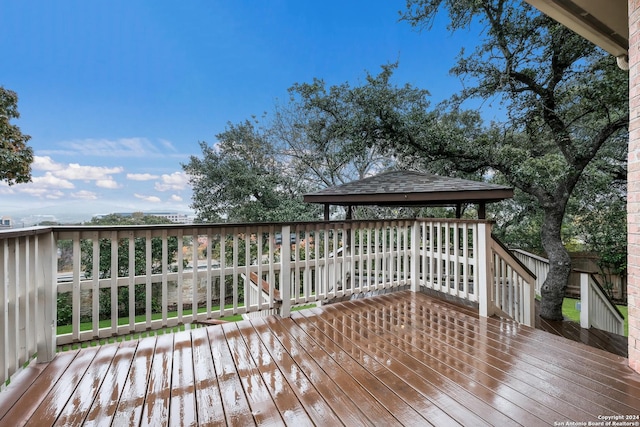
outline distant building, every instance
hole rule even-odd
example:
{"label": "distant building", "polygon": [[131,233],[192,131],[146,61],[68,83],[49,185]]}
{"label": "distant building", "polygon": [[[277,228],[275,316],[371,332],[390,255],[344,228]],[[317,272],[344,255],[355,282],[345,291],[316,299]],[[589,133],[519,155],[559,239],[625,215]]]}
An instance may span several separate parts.
{"label": "distant building", "polygon": [[192,220],[187,215],[179,213],[150,213],[147,215],[151,215],[166,218],[173,223],[182,224],[187,224],[192,223]]}
{"label": "distant building", "polygon": [[[115,215],[120,216],[125,218],[137,216],[151,216],[162,217],[167,219],[171,222],[177,224],[189,224],[193,222],[193,218],[185,214],[173,212],[118,212],[110,215]],[[107,215],[102,214],[98,214],[93,217],[99,219]]]}
{"label": "distant building", "polygon": [[11,217],[7,216],[4,216],[0,217],[0,227],[1,229],[8,228],[12,228],[13,226],[13,222]]}

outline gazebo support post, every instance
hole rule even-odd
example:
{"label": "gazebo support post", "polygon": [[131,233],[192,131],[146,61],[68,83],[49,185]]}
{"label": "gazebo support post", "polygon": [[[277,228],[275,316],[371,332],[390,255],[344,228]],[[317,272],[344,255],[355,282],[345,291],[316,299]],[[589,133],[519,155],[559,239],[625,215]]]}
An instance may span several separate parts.
{"label": "gazebo support post", "polygon": [[456,218],[459,219],[461,218],[462,210],[462,205],[461,203],[457,203],[456,206]]}
{"label": "gazebo support post", "polygon": [[324,204],[324,219],[325,221],[329,221],[330,217],[330,204]]}
{"label": "gazebo support post", "polygon": [[486,203],[482,202],[483,203],[479,203],[478,208],[478,219],[486,219]]}

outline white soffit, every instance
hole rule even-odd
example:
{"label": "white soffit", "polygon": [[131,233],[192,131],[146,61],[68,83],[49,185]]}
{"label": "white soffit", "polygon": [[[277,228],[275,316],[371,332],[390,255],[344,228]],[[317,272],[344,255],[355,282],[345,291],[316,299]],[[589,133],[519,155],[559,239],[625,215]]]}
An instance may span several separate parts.
{"label": "white soffit", "polygon": [[628,20],[628,7],[627,0],[524,0],[542,12],[589,40],[611,54],[617,57],[628,54],[628,41],[629,37]]}

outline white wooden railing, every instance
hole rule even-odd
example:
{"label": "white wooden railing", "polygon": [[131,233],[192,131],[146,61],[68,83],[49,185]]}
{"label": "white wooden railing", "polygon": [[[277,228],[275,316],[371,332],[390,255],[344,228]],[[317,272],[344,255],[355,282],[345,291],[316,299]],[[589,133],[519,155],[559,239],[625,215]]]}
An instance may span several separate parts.
{"label": "white wooden railing", "polygon": [[0,235],[0,390],[6,385],[7,380],[37,356],[38,360],[45,362],[53,359],[56,351],[55,332],[56,307],[55,280],[55,267],[56,249],[51,229],[39,228],[37,229],[23,229],[18,232],[12,231],[3,231]]}
{"label": "white wooden railing", "polygon": [[[97,227],[56,227],[56,239],[73,246],[73,281],[58,284],[58,293],[71,293],[72,311],[71,331],[58,337],[58,344],[63,344],[167,327],[239,314],[278,309],[282,315],[288,316],[291,306],[329,300],[353,294],[406,285],[409,277],[409,256],[408,235],[411,222],[404,221],[352,222],[221,225],[197,226]],[[122,317],[122,307],[110,303],[110,323],[106,326],[100,322],[100,299],[121,300],[124,291],[129,315]],[[127,269],[118,264],[118,256],[136,252],[136,246],[144,245],[144,272],[133,257],[129,256]],[[153,246],[162,245],[162,257],[152,260]],[[260,288],[250,279],[252,275],[268,285],[268,289]],[[170,265],[171,247],[186,249],[177,251],[174,264]],[[162,311],[154,313],[152,309],[158,301]],[[110,265],[104,267],[105,256],[110,259]],[[173,302],[168,300],[173,291],[175,295]],[[192,268],[184,267],[187,259]],[[85,271],[90,260],[90,272]],[[110,271],[121,271],[116,276]]]}
{"label": "white wooden railing", "polygon": [[413,241],[420,241],[421,245],[419,249],[420,261],[415,267],[414,277],[421,277],[420,286],[453,296],[460,299],[477,303],[482,316],[498,315],[510,318],[532,327],[535,321],[534,302],[534,288],[535,276],[525,267],[491,235],[491,225],[482,221],[462,220],[417,221],[414,231]]}
{"label": "white wooden railing", "polygon": [[513,254],[510,250],[494,237],[490,235],[490,244],[491,264],[493,268],[491,275],[494,288],[492,293],[497,314],[504,312],[511,318],[519,322],[533,327],[535,323],[535,291],[536,275]]}
{"label": "white wooden railing", "polygon": [[238,224],[115,226],[64,226],[0,232],[0,298],[1,302],[0,380],[2,384],[36,355],[39,362],[54,358],[56,346],[158,329],[240,314],[273,313],[288,316],[294,305],[324,302],[357,294],[404,287],[417,291],[427,288],[477,304],[481,315],[501,314],[529,325],[530,289],[533,283],[511,256],[496,245],[491,236],[491,225],[480,220],[415,220],[306,222],[289,224]]}
{"label": "white wooden railing", "polygon": [[512,249],[512,251],[515,255],[528,269],[534,273],[536,277],[535,288],[535,292],[537,296],[541,296],[541,288],[549,272],[549,260],[529,252],[519,249]]}
{"label": "white wooden railing", "polygon": [[593,327],[621,335],[624,335],[624,317],[606,295],[604,291],[593,274],[586,272],[580,272],[581,298],[580,324],[582,328],[589,328]]}
{"label": "white wooden railing", "polygon": [[[593,327],[613,333],[624,335],[624,318],[612,301],[608,298],[593,274],[575,270],[573,271],[580,274],[580,318],[581,328],[588,328]],[[522,250],[517,249],[512,251],[528,268],[532,270],[537,277],[536,284],[536,294],[540,296],[540,289],[549,272],[549,260]]]}

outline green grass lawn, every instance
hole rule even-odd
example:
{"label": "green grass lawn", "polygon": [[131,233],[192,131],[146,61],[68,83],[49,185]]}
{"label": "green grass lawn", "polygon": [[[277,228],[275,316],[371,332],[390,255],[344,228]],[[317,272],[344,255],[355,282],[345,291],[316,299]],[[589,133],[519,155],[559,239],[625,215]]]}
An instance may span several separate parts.
{"label": "green grass lawn", "polygon": [[[95,345],[125,341],[152,336],[178,332],[185,330],[185,325],[181,325],[173,327],[134,333],[116,337],[94,340],[76,344],[66,345],[62,347],[63,350],[84,348]],[[72,332],[72,325],[63,325],[57,327],[57,335],[68,334]],[[221,320],[233,322],[242,320],[242,315],[237,315],[222,317]],[[99,328],[109,328],[111,325],[111,319],[99,320]],[[92,322],[84,322],[80,324],[80,331],[92,330]],[[296,311],[317,306],[314,304],[311,304],[302,306],[292,307],[291,311]],[[118,325],[127,325],[129,322],[129,318],[118,318]],[[145,315],[139,315],[134,318],[136,323],[146,321]],[[152,314],[152,320],[162,319],[162,314],[160,313]],[[167,313],[168,318],[177,317],[177,311]],[[191,315],[192,310],[183,310],[183,316]],[[197,311],[201,313],[205,312],[207,308],[201,308]],[[234,305],[228,305],[224,308],[232,308]]]}
{"label": "green grass lawn", "polygon": [[[67,334],[72,332],[72,325],[63,325],[57,327],[57,335]],[[107,319],[99,321],[99,328],[107,328],[111,327],[111,319]],[[222,320],[231,321],[243,320],[241,315],[234,315],[221,318]],[[80,325],[80,330],[83,331],[92,329],[92,322],[82,322]],[[118,318],[118,325],[127,325],[129,322],[129,318]],[[135,323],[144,322],[146,319],[145,315],[139,315],[135,317]],[[167,318],[177,317],[177,311],[167,312]],[[162,313],[152,314],[152,320],[162,319]],[[192,310],[183,310],[183,316],[187,316],[192,314]],[[197,311],[200,313],[206,312],[206,308],[202,308]],[[234,305],[228,305],[224,308],[232,308]]]}
{"label": "green grass lawn", "polygon": [[[580,322],[580,312],[576,308],[576,303],[580,300],[568,298],[565,298],[563,302],[563,315],[567,318],[578,323]],[[624,331],[625,329],[625,336],[628,336],[628,310],[627,306],[617,305],[617,307],[622,315],[624,316],[625,320]]]}

